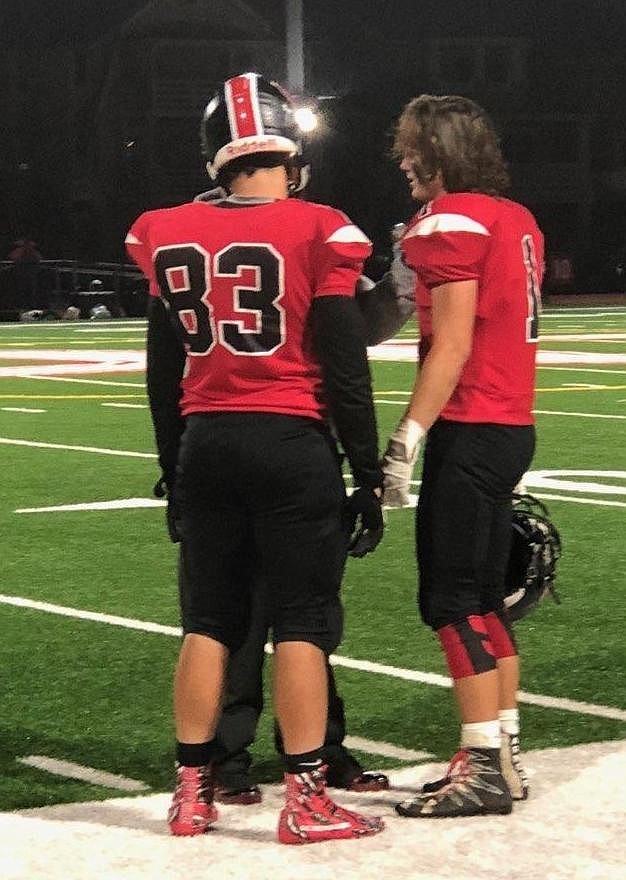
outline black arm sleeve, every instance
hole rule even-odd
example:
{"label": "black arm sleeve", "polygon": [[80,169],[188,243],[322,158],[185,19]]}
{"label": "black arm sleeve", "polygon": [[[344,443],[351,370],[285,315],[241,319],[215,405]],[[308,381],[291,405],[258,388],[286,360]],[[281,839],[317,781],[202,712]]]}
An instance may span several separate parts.
{"label": "black arm sleeve", "polygon": [[161,469],[167,482],[173,481],[181,437],[184,429],[184,420],[180,412],[181,382],[185,361],[185,351],[171,323],[166,305],[159,298],[150,297],[148,308],[147,352],[147,390]]}
{"label": "black arm sleeve", "polygon": [[322,368],[324,386],[330,413],[341,444],[347,456],[356,485],[374,488],[382,486],[382,473],[379,466],[377,430],[365,341],[365,331],[363,318],[353,298],[339,295],[318,297],[313,304],[313,340]]}
{"label": "black arm sleeve", "polygon": [[399,296],[391,272],[387,272],[375,285],[368,289],[365,285],[357,285],[356,294],[356,302],[364,317],[366,332],[366,345],[375,345],[393,337],[415,312],[415,303],[413,298],[407,298]]}

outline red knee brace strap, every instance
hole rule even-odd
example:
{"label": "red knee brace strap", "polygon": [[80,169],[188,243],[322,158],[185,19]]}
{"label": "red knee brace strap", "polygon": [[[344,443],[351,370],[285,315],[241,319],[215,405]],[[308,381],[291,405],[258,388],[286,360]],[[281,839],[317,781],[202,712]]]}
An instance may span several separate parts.
{"label": "red knee brace strap", "polygon": [[493,646],[484,619],[477,615],[472,615],[456,623],[445,626],[437,631],[445,654],[450,674],[454,680],[491,671],[496,669],[496,659]]}
{"label": "red knee brace strap", "polygon": [[496,659],[517,656],[518,652],[517,647],[511,626],[504,616],[494,611],[483,616],[487,629],[495,654]]}

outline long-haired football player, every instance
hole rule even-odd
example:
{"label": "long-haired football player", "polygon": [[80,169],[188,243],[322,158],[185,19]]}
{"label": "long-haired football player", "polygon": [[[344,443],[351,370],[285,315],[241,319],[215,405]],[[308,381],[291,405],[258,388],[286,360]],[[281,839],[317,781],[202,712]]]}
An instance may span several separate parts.
{"label": "long-haired football player", "polygon": [[[180,366],[180,358],[164,343],[163,308],[149,311],[148,388],[166,383],[173,417],[185,420],[180,453],[171,451],[166,440],[158,446],[173,515],[173,527],[180,532],[187,578],[180,596],[184,636],[175,678],[177,783],[168,818],[173,835],[203,834],[215,821],[213,762],[219,757],[215,734],[228,656],[245,638],[251,605],[249,592],[254,573],[263,579],[268,591],[274,642],[274,704],[284,740],[286,801],[278,822],[278,840],[289,845],[370,835],[383,829],[383,821],[338,807],[326,794],[323,761],[327,708],[326,656],[331,646],[331,610],[336,606],[351,533],[351,552],[358,556],[374,549],[382,536],[382,475],[378,461],[377,433],[362,318],[354,300],[355,285],[372,244],[341,211],[288,197],[303,182],[298,133],[291,101],[281,88],[252,72],[228,79],[207,106],[202,124],[204,152],[210,175],[225,192],[222,199],[147,212],[134,223],[127,237],[128,250],[151,281],[151,293],[165,302],[186,349],[185,367],[172,377],[170,357]],[[351,469],[356,489],[347,501],[335,443],[326,419],[331,416]]]}
{"label": "long-haired football player", "polygon": [[504,581],[511,539],[511,492],[531,463],[535,441],[532,412],[544,239],[531,212],[503,196],[509,180],[492,122],[478,105],[464,97],[422,95],[407,103],[396,126],[394,148],[412,195],[422,206],[403,234],[401,244],[406,262],[417,274],[416,294],[420,328],[419,369],[408,408],[391,438],[384,459],[386,504],[403,506],[420,445],[426,443],[416,522],[421,617],[438,635],[452,679],[461,719],[460,748],[443,779],[426,785],[415,798],[397,805],[398,813],[411,818],[511,813],[513,799],[525,799],[529,788],[519,755],[519,718],[516,700],[519,677],[519,656],[504,604]]}

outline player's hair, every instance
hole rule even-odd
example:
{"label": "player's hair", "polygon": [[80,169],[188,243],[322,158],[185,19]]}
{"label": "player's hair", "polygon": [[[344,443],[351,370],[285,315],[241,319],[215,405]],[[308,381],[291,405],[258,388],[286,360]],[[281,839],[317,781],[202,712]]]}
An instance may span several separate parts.
{"label": "player's hair", "polygon": [[216,180],[217,185],[230,192],[233,180],[241,174],[251,176],[258,170],[262,168],[272,168],[284,166],[287,172],[288,181],[292,180],[296,172],[294,160],[283,153],[277,152],[260,152],[236,158],[224,165],[219,171]]}
{"label": "player's hair", "polygon": [[500,150],[499,141],[492,122],[483,109],[470,99],[458,96],[434,96],[425,94],[412,99],[405,107],[396,126],[392,153],[397,159],[407,158],[412,162],[417,177],[423,184],[432,181],[439,171],[446,192],[478,192],[497,196],[509,188],[510,182],[505,161]]}

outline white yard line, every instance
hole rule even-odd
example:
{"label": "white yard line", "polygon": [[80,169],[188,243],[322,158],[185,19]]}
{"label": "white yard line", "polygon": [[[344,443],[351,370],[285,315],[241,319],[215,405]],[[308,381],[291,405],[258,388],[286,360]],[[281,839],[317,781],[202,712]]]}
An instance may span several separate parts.
{"label": "white yard line", "polygon": [[0,595],[0,604],[5,604],[26,609],[40,611],[66,617],[117,626],[125,628],[170,636],[181,637],[181,628],[169,626],[147,621],[73,608],[14,596]]}
{"label": "white yard line", "polygon": [[573,416],[585,418],[590,418],[614,420],[621,420],[626,419],[626,415],[616,414],[606,414],[588,413],[565,411],[556,411],[534,410],[532,411],[536,414],[545,415],[568,416]]}
{"label": "white yard line", "polygon": [[[106,326],[97,328],[96,327],[82,328],[76,327],[74,332],[81,333],[90,333],[94,334],[111,332],[112,333],[121,333],[126,332],[131,328],[122,326],[118,327],[114,327],[107,325]],[[135,323],[132,328],[134,330],[140,330],[147,327],[147,323],[139,324]]]}
{"label": "white yard line", "polygon": [[[532,410],[534,414],[557,416],[574,416],[586,418],[591,418],[613,420],[622,420],[626,419],[626,415],[616,414],[603,414],[561,411]],[[374,397],[374,402],[379,405],[406,406],[406,400],[390,400],[382,398],[375,394]]]}
{"label": "white yard line", "polygon": [[156,453],[149,453],[85,446],[50,443],[35,441],[30,441],[19,439],[0,437],[0,444],[30,447],[93,453],[107,455],[126,457],[134,457],[152,459],[157,459]]}
{"label": "white yard line", "polygon": [[371,754],[375,754],[392,759],[404,761],[421,761],[435,758],[431,753],[424,751],[418,751],[402,748],[386,742],[374,741],[360,737],[354,736],[346,736],[342,743],[349,749],[361,751]]}
{"label": "white yard line", "polygon": [[[76,332],[83,332],[82,327],[88,326],[88,321],[74,322],[55,321],[54,323],[50,322],[44,322],[40,324],[34,323],[6,323],[0,324],[0,330],[12,331],[11,330],[32,332],[58,330],[65,330],[69,329]],[[110,330],[114,327],[118,327],[126,329],[130,327],[140,328],[148,325],[146,319],[126,319],[124,320],[113,321],[100,324],[98,328],[90,328],[90,332],[101,332]],[[114,332],[122,332],[121,328],[120,330]]]}
{"label": "white yard line", "polygon": [[15,407],[4,406],[6,407],[0,407],[1,410],[9,412],[28,413],[44,413],[48,411],[44,409],[35,408]]}
{"label": "white yard line", "polygon": [[563,366],[538,365],[536,369],[541,370],[564,371],[582,372],[603,373],[618,375],[622,376],[626,374],[626,370],[612,370],[600,368],[580,366],[573,367]]}
{"label": "white yard line", "polygon": [[137,409],[147,409],[149,405],[145,404],[116,403],[102,403],[101,406],[106,407],[116,408]]}
{"label": "white yard line", "polygon": [[613,342],[626,341],[626,333],[621,332],[575,333],[570,334],[566,333],[558,333],[540,334],[539,338],[540,342],[545,343],[557,341],[609,341]]}
{"label": "white yard line", "polygon": [[88,379],[54,376],[47,376],[22,374],[14,377],[18,378],[36,381],[43,381],[64,382],[99,385],[136,388],[145,389],[145,383],[122,382],[106,380]]}
{"label": "white yard line", "polygon": [[534,491],[532,484],[530,482],[529,487],[533,496],[541,500],[553,500],[604,507],[626,507],[626,502],[615,501],[593,498],[583,498],[557,494],[550,494]]}
{"label": "white yard line", "polygon": [[[22,440],[0,437],[0,444],[23,446],[37,448],[65,450],[123,457],[134,457],[150,459],[157,459],[157,454],[103,448],[49,443]],[[102,502],[87,502],[82,505],[65,505],[46,508],[38,508],[20,509],[15,512],[21,513],[32,513],[62,511],[70,509],[108,509],[161,506],[159,502],[155,503],[146,499],[124,499]],[[565,495],[554,495],[534,492],[535,496],[541,499],[565,501],[575,503],[609,507],[626,507],[626,502],[587,498],[576,498]],[[588,492],[597,491],[616,492],[621,490],[607,488],[594,484],[581,484],[575,487],[575,491]],[[417,496],[413,495],[409,507],[413,508],[416,504]],[[592,417],[596,417],[592,414],[575,414]],[[624,418],[617,416],[605,416],[609,418]],[[590,474],[599,474],[603,472],[590,472]],[[532,479],[528,487],[533,488]],[[394,404],[393,400],[384,402]],[[569,412],[561,415],[571,415]]]}
{"label": "white yard line", "polygon": [[568,316],[573,316],[583,318],[587,317],[594,318],[608,316],[613,317],[622,313],[626,314],[626,308],[622,305],[606,306],[582,306],[567,308],[547,308],[541,312],[541,318],[558,318],[562,319]]}
{"label": "white yard line", "polygon": [[[0,603],[22,608],[50,613],[62,616],[117,626],[130,629],[180,637],[181,633],[180,627],[173,627],[146,621],[89,611],[8,595],[0,595]],[[452,686],[451,678],[443,675],[398,667],[337,655],[331,655],[330,661],[333,665],[408,681],[448,688]],[[520,702],[538,705],[547,708],[622,721],[626,721],[626,710],[612,707],[545,695],[520,692]]]}
{"label": "white yard line", "polygon": [[40,755],[32,755],[15,759],[21,764],[48,772],[62,777],[80,780],[92,785],[96,785],[128,792],[139,792],[149,790],[149,786],[142,782],[134,779],[89,767],[72,762]]}
{"label": "white yard line", "polygon": [[127,499],[120,499],[105,501],[95,501],[82,503],[33,508],[16,509],[14,513],[19,514],[60,512],[102,511],[136,509],[159,507],[164,507],[167,501],[154,498],[131,498]]}

